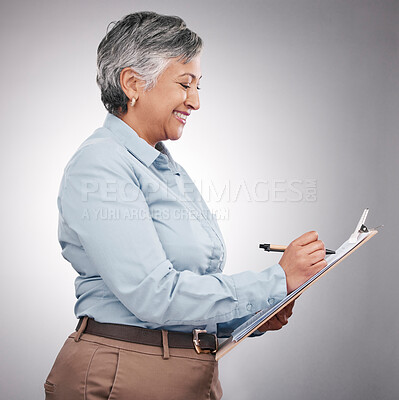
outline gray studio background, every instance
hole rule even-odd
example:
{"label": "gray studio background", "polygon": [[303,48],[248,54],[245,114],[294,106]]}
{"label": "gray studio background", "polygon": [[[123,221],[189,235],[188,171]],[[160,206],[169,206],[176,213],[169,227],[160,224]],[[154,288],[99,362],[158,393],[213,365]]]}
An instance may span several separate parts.
{"label": "gray studio background", "polygon": [[399,279],[397,250],[398,212],[398,46],[399,16],[398,1],[336,0],[200,1],[12,1],[2,1],[0,7],[1,204],[0,211],[1,263],[0,386],[1,400],[43,399],[43,383],[64,340],[74,328],[74,271],[61,256],[57,236],[57,193],[64,166],[82,141],[104,122],[105,114],[95,82],[96,49],[109,23],[133,11],[149,10],[182,16],[190,28],[198,32],[206,42],[202,60],[203,77],[200,110],[191,116],[180,141],[168,144],[173,155],[201,186],[212,210],[218,213],[228,252],[226,274],[250,269],[259,271],[279,260],[279,256],[259,251],[259,242],[287,243],[304,232],[315,228],[328,247],[336,248],[351,234],[364,207],[370,207],[369,226],[385,225],[381,233],[297,300],[293,315],[285,329],[243,343],[219,362],[225,400],[258,399],[287,400],[399,399],[399,327],[397,289]]}

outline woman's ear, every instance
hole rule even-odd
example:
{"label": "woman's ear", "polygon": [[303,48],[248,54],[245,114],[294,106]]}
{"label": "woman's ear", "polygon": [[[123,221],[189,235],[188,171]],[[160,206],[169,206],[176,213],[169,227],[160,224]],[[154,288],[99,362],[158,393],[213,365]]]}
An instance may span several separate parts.
{"label": "woman's ear", "polygon": [[138,77],[134,70],[130,67],[126,67],[121,71],[120,76],[120,84],[123,91],[129,99],[131,101],[133,97],[136,101],[137,100],[142,90],[143,85],[143,81],[140,79]]}

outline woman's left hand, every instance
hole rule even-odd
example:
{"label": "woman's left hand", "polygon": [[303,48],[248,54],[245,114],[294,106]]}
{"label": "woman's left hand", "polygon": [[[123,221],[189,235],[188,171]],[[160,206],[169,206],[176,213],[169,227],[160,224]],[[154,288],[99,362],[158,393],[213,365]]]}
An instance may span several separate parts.
{"label": "woman's left hand", "polygon": [[288,318],[291,317],[293,308],[295,301],[295,300],[289,304],[269,320],[259,327],[258,330],[261,332],[265,332],[271,330],[278,330],[288,323]]}

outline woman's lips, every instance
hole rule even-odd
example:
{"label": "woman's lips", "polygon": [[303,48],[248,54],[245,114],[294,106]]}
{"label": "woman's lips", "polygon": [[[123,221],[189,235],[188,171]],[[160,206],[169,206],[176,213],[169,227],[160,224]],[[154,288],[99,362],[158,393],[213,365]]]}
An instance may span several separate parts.
{"label": "woman's lips", "polygon": [[186,120],[189,114],[178,111],[173,111],[173,115],[183,124],[186,124]]}

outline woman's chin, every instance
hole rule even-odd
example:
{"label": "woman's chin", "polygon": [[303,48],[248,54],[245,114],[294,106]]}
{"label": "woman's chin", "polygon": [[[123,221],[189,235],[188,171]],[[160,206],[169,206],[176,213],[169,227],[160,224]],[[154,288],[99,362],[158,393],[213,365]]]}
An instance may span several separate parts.
{"label": "woman's chin", "polygon": [[176,140],[180,139],[182,137],[183,133],[183,129],[180,130],[176,132],[174,132],[167,136],[169,140],[175,141]]}

